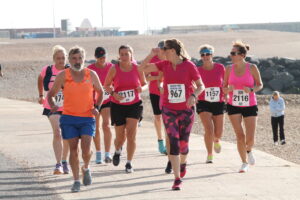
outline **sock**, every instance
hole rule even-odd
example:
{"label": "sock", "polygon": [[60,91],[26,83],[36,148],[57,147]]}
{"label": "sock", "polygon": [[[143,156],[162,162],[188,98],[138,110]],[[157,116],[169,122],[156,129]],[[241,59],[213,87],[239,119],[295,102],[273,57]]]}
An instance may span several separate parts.
{"label": "sock", "polygon": [[96,153],[100,153],[101,155],[101,151],[96,151]]}
{"label": "sock", "polygon": [[131,164],[131,160],[127,160],[127,163]]}
{"label": "sock", "polygon": [[163,140],[162,139],[158,139],[158,142],[162,142]]}
{"label": "sock", "polygon": [[64,163],[68,163],[67,162],[66,160],[62,160],[63,165]]}
{"label": "sock", "polygon": [[105,152],[105,157],[110,157],[110,152]]}
{"label": "sock", "polygon": [[121,149],[117,150],[114,152],[117,154],[121,154]]}
{"label": "sock", "polygon": [[74,180],[74,182],[80,182],[79,178],[78,180]]}

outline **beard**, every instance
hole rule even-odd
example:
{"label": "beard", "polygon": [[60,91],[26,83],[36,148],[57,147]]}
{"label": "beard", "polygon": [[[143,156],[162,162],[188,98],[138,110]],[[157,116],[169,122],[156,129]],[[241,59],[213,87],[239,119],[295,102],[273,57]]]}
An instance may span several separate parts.
{"label": "beard", "polygon": [[83,70],[84,69],[84,65],[82,64],[77,63],[73,65],[70,67],[71,69],[78,72]]}

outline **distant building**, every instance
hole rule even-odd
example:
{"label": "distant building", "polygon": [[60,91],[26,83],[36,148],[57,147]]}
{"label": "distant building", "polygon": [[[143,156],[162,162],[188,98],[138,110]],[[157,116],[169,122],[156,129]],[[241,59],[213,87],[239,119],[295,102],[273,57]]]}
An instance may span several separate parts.
{"label": "distant building", "polygon": [[[25,39],[26,38],[52,38],[53,36],[53,28],[24,28],[22,29],[0,29],[0,32],[7,34],[5,35],[9,34],[9,38],[12,39],[16,39],[21,38]],[[60,36],[61,32],[60,28],[55,28],[55,30],[56,36]]]}

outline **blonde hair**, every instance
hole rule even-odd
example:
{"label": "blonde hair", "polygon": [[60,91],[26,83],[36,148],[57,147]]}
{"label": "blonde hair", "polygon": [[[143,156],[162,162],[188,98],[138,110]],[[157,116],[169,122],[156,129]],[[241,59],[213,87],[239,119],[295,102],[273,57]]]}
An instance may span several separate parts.
{"label": "blonde hair", "polygon": [[242,54],[247,55],[247,53],[250,49],[250,46],[247,44],[246,44],[240,40],[237,40],[233,42],[233,47],[234,47],[238,49],[238,53]]}
{"label": "blonde hair", "polygon": [[52,52],[53,60],[54,58],[58,52],[62,52],[65,56],[66,57],[67,56],[67,52],[65,48],[63,46],[59,45],[55,45],[52,49]]}
{"label": "blonde hair", "polygon": [[207,49],[213,52],[214,54],[214,47],[213,46],[208,44],[203,44],[205,45],[201,45],[199,48],[199,52],[200,52],[205,49]]}
{"label": "blonde hair", "polygon": [[273,96],[278,96],[279,98],[280,94],[279,91],[274,91],[272,95]]}

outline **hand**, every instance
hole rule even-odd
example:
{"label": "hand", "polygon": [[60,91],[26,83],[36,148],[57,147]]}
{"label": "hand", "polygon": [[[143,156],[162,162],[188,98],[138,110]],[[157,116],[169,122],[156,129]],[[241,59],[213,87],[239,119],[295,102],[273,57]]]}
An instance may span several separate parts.
{"label": "hand", "polygon": [[45,100],[46,99],[42,96],[40,96],[38,100],[39,105],[40,104],[43,104]]}
{"label": "hand", "polygon": [[112,96],[117,100],[120,101],[124,99],[125,97],[122,96],[115,92],[114,92]]}
{"label": "hand", "polygon": [[142,93],[142,88],[140,86],[136,88],[136,90],[138,93]]}
{"label": "hand", "polygon": [[244,92],[246,93],[250,93],[251,92],[251,88],[247,87],[243,87]]}
{"label": "hand", "polygon": [[100,112],[99,112],[97,108],[93,108],[91,111],[94,116],[98,116]]}
{"label": "hand", "polygon": [[152,48],[151,53],[152,57],[156,56],[156,54],[157,56],[159,52],[159,48]]}
{"label": "hand", "polygon": [[195,97],[191,95],[188,99],[187,102],[187,107],[190,108],[194,105],[196,104],[196,98]]}
{"label": "hand", "polygon": [[55,106],[51,107],[50,111],[51,109],[51,113],[53,113],[58,112],[56,111],[60,108],[58,106],[54,105]]}

